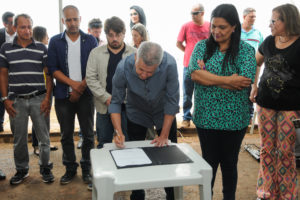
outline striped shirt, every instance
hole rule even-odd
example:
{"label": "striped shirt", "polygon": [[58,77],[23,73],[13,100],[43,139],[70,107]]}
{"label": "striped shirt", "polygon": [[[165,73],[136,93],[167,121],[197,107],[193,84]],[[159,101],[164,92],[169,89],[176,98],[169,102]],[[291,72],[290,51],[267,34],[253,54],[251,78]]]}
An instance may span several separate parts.
{"label": "striped shirt", "polygon": [[255,51],[257,51],[259,46],[260,46],[263,41],[263,36],[260,31],[259,31],[256,29],[252,27],[252,29],[248,32],[246,32],[242,27],[241,34],[241,40],[245,41],[246,42],[251,45],[251,46],[255,48]]}
{"label": "striped shirt", "polygon": [[12,43],[6,43],[1,47],[0,52],[0,67],[8,68],[8,75],[9,95],[24,95],[32,93],[36,91],[42,91],[46,89],[45,85],[45,81],[43,73],[44,67],[46,66],[47,54],[47,50],[46,46],[41,43],[33,41],[28,46],[24,48],[17,44],[17,35]]}

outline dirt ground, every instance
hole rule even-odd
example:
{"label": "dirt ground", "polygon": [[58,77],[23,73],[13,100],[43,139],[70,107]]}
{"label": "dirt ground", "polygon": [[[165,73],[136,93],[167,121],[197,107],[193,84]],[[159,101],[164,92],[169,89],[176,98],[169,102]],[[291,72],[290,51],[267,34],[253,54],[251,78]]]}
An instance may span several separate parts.
{"label": "dirt ground", "polygon": [[[77,177],[68,185],[60,185],[59,180],[64,173],[64,168],[61,162],[61,158],[62,154],[61,147],[59,142],[51,142],[59,147],[58,151],[51,152],[51,160],[54,164],[53,172],[56,179],[54,183],[50,184],[44,184],[41,179],[38,166],[38,158],[33,154],[33,150],[30,143],[28,144],[30,155],[30,176],[21,184],[17,186],[12,186],[8,183],[10,178],[15,173],[12,147],[13,149],[13,144],[9,143],[0,143],[0,168],[5,172],[7,176],[6,180],[0,182],[0,200],[30,200],[78,200],[90,200],[92,195],[90,191],[87,190],[86,186],[81,179],[81,172],[79,169]],[[245,144],[255,144],[259,145],[259,138],[258,134],[247,134],[244,139],[240,154],[238,167],[239,171],[239,176],[236,197],[239,200],[247,200],[256,199],[255,189],[259,163],[243,148]],[[200,148],[199,141],[196,133],[188,133],[190,134],[185,134],[183,138],[179,138],[179,142],[184,142],[190,144],[197,152],[201,153]],[[184,200],[190,200],[199,199],[198,190],[198,186],[184,186]],[[160,188],[145,191],[147,194],[146,199],[150,200],[162,200],[166,198],[163,190]],[[214,189],[214,200],[222,200],[222,184],[220,174],[220,172],[218,172]],[[130,192],[120,192],[115,194],[115,200],[128,200]],[[80,160],[80,150],[76,150],[77,160]]]}

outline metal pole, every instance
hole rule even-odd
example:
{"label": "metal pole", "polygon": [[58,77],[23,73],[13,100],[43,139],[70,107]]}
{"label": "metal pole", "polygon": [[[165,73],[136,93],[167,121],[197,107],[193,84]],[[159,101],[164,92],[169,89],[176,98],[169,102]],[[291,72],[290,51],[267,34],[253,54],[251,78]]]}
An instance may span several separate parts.
{"label": "metal pole", "polygon": [[63,26],[61,18],[62,20],[62,11],[61,13],[62,9],[62,1],[64,0],[59,0],[59,29],[61,34],[63,31]]}

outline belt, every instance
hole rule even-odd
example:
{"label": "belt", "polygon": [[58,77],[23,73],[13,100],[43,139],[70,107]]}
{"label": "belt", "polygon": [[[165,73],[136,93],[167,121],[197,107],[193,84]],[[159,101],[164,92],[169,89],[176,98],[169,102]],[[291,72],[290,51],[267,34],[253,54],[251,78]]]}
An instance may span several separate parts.
{"label": "belt", "polygon": [[32,94],[26,95],[18,95],[17,98],[29,99],[34,97],[37,96],[41,95],[46,93],[46,90],[42,90],[44,91],[39,91]]}

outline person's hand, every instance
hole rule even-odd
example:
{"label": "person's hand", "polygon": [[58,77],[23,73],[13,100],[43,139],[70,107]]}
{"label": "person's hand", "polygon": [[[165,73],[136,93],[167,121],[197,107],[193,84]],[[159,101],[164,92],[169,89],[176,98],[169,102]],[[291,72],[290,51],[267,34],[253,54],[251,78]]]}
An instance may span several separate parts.
{"label": "person's hand", "polygon": [[74,91],[73,90],[70,94],[69,98],[70,102],[74,103],[79,101],[79,99],[81,95],[78,93]]}
{"label": "person's hand", "polygon": [[121,133],[117,133],[119,134],[114,134],[114,141],[115,145],[119,148],[123,148],[126,146],[124,144],[125,140],[125,136]]}
{"label": "person's hand", "polygon": [[45,98],[42,102],[40,106],[41,113],[44,113],[46,117],[47,116],[50,114],[50,108],[51,108],[49,99]]}
{"label": "person's hand", "polygon": [[111,95],[106,101],[105,103],[107,107],[108,106],[109,106],[111,102],[111,97],[112,99]]}
{"label": "person's hand", "polygon": [[205,64],[203,60],[198,60],[197,63],[201,70],[205,70],[206,68],[205,69]]}
{"label": "person's hand", "polygon": [[168,145],[168,137],[165,137],[161,135],[150,142],[152,143],[150,144],[155,144],[155,146],[160,147],[164,147],[162,146]]}
{"label": "person's hand", "polygon": [[229,85],[235,89],[237,90],[241,90],[245,88],[250,86],[251,84],[251,79],[243,76],[239,76],[238,74],[234,74],[226,78],[230,79],[229,80]]}
{"label": "person's hand", "polygon": [[253,83],[252,87],[249,99],[250,99],[251,102],[256,103],[256,99],[254,98],[256,98],[258,89],[256,85],[254,84]]}
{"label": "person's hand", "polygon": [[13,103],[15,103],[11,100],[8,99],[4,101],[4,105],[7,112],[11,117],[15,117],[16,115],[16,111],[13,106]]}
{"label": "person's hand", "polygon": [[82,95],[86,87],[85,86],[82,81],[78,82],[80,81],[72,81],[74,82],[70,85],[72,89],[72,91],[74,91],[80,94],[81,95]]}

